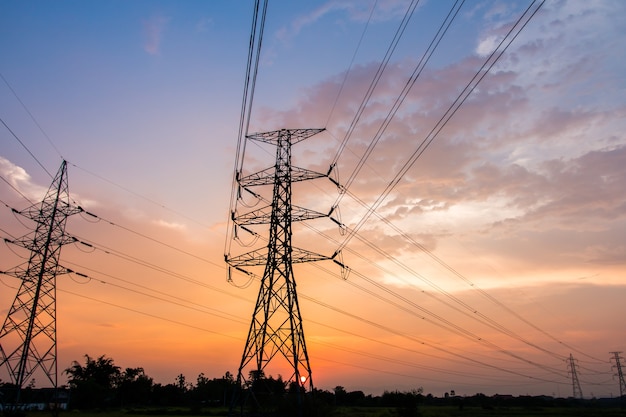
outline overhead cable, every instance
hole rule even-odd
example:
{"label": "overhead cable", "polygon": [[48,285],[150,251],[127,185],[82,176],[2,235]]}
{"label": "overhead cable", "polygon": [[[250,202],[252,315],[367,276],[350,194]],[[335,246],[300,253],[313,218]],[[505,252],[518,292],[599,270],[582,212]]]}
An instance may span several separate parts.
{"label": "overhead cable", "polygon": [[64,159],[61,153],[49,136],[46,132],[38,122],[34,116],[9,83],[7,79],[0,72],[0,76],[11,92],[17,100],[46,139],[62,160]]}
{"label": "overhead cable", "polygon": [[[337,250],[340,251],[354,236],[366,222],[401,180],[434,140],[465,101],[503,54],[510,45],[517,37],[546,0],[543,0],[538,6],[534,6],[537,1],[533,1],[516,22],[510,29],[505,36],[479,69],[425,138],[421,142],[393,179],[389,183],[373,204],[368,208],[367,212],[347,236]],[[401,101],[396,101],[398,106]]]}
{"label": "overhead cable", "polygon": [[14,138],[14,139],[18,141],[18,142],[46,173],[53,179],[53,175],[45,168],[41,162],[25,144],[5,122],[1,117],[0,121]]}

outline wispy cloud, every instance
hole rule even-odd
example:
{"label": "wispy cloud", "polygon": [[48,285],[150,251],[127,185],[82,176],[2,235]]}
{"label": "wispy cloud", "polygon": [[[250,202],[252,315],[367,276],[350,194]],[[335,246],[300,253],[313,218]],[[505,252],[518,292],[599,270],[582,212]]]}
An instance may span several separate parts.
{"label": "wispy cloud", "polygon": [[313,24],[330,13],[337,10],[343,10],[353,6],[342,2],[334,2],[330,1],[306,14],[301,15],[294,19],[290,25],[282,27],[277,31],[276,36],[279,40],[286,42],[295,36],[299,34],[302,29]]}
{"label": "wispy cloud", "polygon": [[199,32],[205,32],[209,30],[209,29],[213,24],[214,23],[212,18],[208,17],[204,17],[200,19],[199,20],[196,25],[196,31]]}
{"label": "wispy cloud", "polygon": [[171,18],[160,15],[155,15],[147,19],[142,22],[144,39],[144,49],[148,54],[155,55],[159,55],[163,34]]}
{"label": "wispy cloud", "polygon": [[[342,20],[364,22],[368,20],[374,2],[369,1],[355,2],[344,0],[331,0],[312,10],[295,18],[290,25],[281,28],[276,32],[276,37],[283,42],[288,42],[305,28],[313,25],[322,19],[333,13],[340,13],[341,17],[335,22],[340,25]],[[383,21],[400,16],[404,13],[407,7],[406,2],[394,0],[381,0],[376,3],[376,10],[372,17],[375,20]]]}
{"label": "wispy cloud", "polygon": [[173,222],[169,222],[165,220],[161,219],[157,220],[155,220],[154,223],[159,226],[162,227],[173,230],[178,230],[182,231],[186,230],[186,225],[181,223]]}

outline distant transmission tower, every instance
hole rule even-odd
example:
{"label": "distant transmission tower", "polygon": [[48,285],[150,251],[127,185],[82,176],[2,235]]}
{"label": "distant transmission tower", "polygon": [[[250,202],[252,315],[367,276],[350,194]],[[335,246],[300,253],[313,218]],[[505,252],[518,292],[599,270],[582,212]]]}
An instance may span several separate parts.
{"label": "distant transmission tower", "polygon": [[583,399],[583,395],[580,383],[578,378],[577,371],[577,365],[571,353],[568,359],[568,371],[571,375],[572,380],[573,398]]}
{"label": "distant transmission tower", "polygon": [[283,129],[274,131],[249,135],[248,139],[277,146],[275,166],[238,179],[238,185],[244,189],[257,186],[273,185],[273,195],[271,205],[242,215],[232,215],[235,226],[248,230],[246,226],[269,224],[269,238],[267,250],[256,250],[234,257],[226,256],[226,261],[231,267],[241,270],[245,267],[265,265],[258,296],[238,372],[237,382],[240,387],[245,386],[253,397],[256,388],[266,376],[265,372],[268,365],[273,359],[282,358],[288,365],[291,375],[285,382],[298,387],[298,392],[306,386],[313,388],[312,374],[307,351],[292,264],[332,259],[325,256],[292,246],[292,223],[329,216],[315,211],[292,205],[292,183],[328,176],[291,165],[291,152],[292,146],[322,131],[324,129]]}
{"label": "distant transmission tower", "polygon": [[19,406],[22,389],[29,379],[42,374],[56,390],[57,386],[56,299],[56,275],[60,273],[59,264],[60,251],[63,245],[75,241],[65,234],[65,226],[67,217],[81,210],[69,205],[66,161],[63,162],[40,206],[32,206],[17,213],[35,221],[36,225],[35,232],[10,242],[30,250],[28,262],[4,273],[19,278],[21,283],[14,301],[3,324],[0,334],[0,369],[6,367],[11,381],[15,388],[12,398],[4,398],[4,402]]}
{"label": "distant transmission tower", "polygon": [[626,384],[620,361],[621,357],[620,356],[620,350],[615,352],[610,352],[613,356],[612,358],[615,362],[614,368],[617,370],[615,376],[617,376],[619,381],[619,385],[620,397],[626,395]]}

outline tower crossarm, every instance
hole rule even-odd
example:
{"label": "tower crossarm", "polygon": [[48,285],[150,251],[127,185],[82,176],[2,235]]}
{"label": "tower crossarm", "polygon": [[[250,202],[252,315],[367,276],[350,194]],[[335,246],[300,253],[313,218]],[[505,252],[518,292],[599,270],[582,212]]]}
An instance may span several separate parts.
{"label": "tower crossarm", "polygon": [[[46,243],[40,235],[33,236],[27,235],[25,236],[11,240],[5,239],[6,243],[11,243],[31,251],[37,251],[41,249],[42,243]],[[59,232],[54,237],[54,243],[57,245],[64,245],[77,242],[76,238],[63,232]]]}
{"label": "tower crossarm", "polygon": [[[258,249],[236,256],[226,258],[226,262],[233,267],[261,266],[267,264],[267,250]],[[291,258],[291,263],[301,263],[328,260],[332,260],[331,257],[296,247],[292,247]]]}
{"label": "tower crossarm", "polygon": [[298,263],[313,262],[327,260],[332,260],[332,258],[328,256],[319,254],[314,252],[299,248],[293,246],[292,257],[292,263]]}
{"label": "tower crossarm", "polygon": [[[47,222],[49,218],[51,209],[50,205],[34,204],[22,210],[14,210],[14,212],[37,222]],[[80,213],[84,210],[65,201],[59,200],[54,208],[57,216],[69,216]],[[50,198],[47,194],[46,198]]]}
{"label": "tower crossarm", "polygon": [[300,142],[308,138],[325,130],[325,128],[308,128],[304,129],[283,129],[266,132],[254,133],[247,136],[248,139],[276,145],[279,143],[279,138],[288,134],[290,142],[292,145]]}
{"label": "tower crossarm", "polygon": [[[271,206],[266,206],[266,207],[245,213],[241,215],[232,217],[234,222],[239,225],[248,225],[271,224]],[[293,205],[291,213],[291,222],[310,220],[329,216],[326,214],[298,206]]]}
{"label": "tower crossarm", "polygon": [[5,275],[20,279],[22,281],[26,281],[33,282],[37,281],[39,272],[42,272],[46,274],[52,274],[59,275],[65,273],[65,269],[60,267],[56,264],[41,265],[40,269],[34,269],[30,263],[24,263],[20,265],[0,272]]}
{"label": "tower crossarm", "polygon": [[[245,188],[253,186],[269,185],[273,185],[275,181],[275,167],[271,167],[243,177],[239,179],[239,185]],[[327,175],[300,167],[292,166],[291,169],[291,183],[296,182],[314,179],[327,177]]]}

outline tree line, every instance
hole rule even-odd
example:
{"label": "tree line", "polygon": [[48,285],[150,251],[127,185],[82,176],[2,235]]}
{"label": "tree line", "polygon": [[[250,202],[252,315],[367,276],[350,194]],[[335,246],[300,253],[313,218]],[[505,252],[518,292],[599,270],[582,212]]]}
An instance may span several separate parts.
{"label": "tree line", "polygon": [[163,406],[202,405],[227,405],[236,383],[231,373],[227,371],[221,378],[208,378],[201,372],[197,377],[195,383],[189,382],[183,374],[179,374],[173,383],[164,385],[154,382],[152,378],[147,375],[142,367],[122,369],[114,364],[114,360],[103,355],[95,359],[85,354],[85,364],[75,362],[63,372],[68,375],[68,384],[71,391],[69,408],[85,409],[145,405]]}
{"label": "tree line", "polygon": [[[123,369],[115,364],[113,359],[104,355],[94,358],[85,354],[84,363],[75,362],[63,372],[68,376],[68,383],[71,394],[69,408],[74,409],[99,409],[140,406],[157,406],[161,407],[182,406],[197,407],[230,406],[238,387],[234,376],[229,371],[219,378],[210,378],[201,373],[196,377],[195,381],[188,381],[184,374],[179,374],[172,383],[164,385],[153,381],[141,367]],[[326,410],[338,406],[382,406],[414,409],[424,398],[421,388],[405,392],[385,392],[381,397],[374,397],[359,391],[346,391],[344,387],[338,386],[331,391],[315,389],[309,396],[314,399],[316,410]],[[295,388],[280,377],[263,377],[263,386],[270,387],[271,395],[277,399],[288,401]],[[276,403],[276,407],[290,406]]]}
{"label": "tree line", "polygon": [[[69,392],[69,408],[82,410],[126,408],[142,406],[159,407],[187,407],[198,409],[204,407],[228,407],[241,400],[242,390],[231,373],[226,371],[222,377],[210,378],[201,373],[192,381],[188,381],[183,374],[179,374],[172,383],[166,384],[155,383],[141,367],[123,369],[115,364],[113,359],[103,355],[96,358],[85,355],[83,364],[75,361],[64,372],[68,378],[68,386],[62,389]],[[305,393],[298,384],[283,381],[281,376],[276,377],[257,375],[251,387],[258,384],[255,394],[257,400],[263,400],[269,409],[290,412],[298,406],[295,401],[303,401],[306,411],[303,416],[329,416],[336,407],[346,406],[395,408],[397,416],[404,417],[420,416],[420,406],[432,406],[479,407],[485,409],[507,406],[538,407],[568,407],[584,405],[617,406],[626,404],[626,397],[600,400],[583,400],[555,398],[547,396],[524,396],[496,395],[489,397],[479,393],[472,396],[458,397],[451,391],[442,397],[435,397],[431,394],[424,395],[422,387],[407,391],[386,391],[380,396],[367,395],[361,391],[347,391],[343,386],[337,386],[332,390],[315,390]],[[13,384],[0,382],[0,399],[2,403],[10,404],[17,390]],[[33,381],[22,392],[22,403],[36,402],[37,390]]]}

